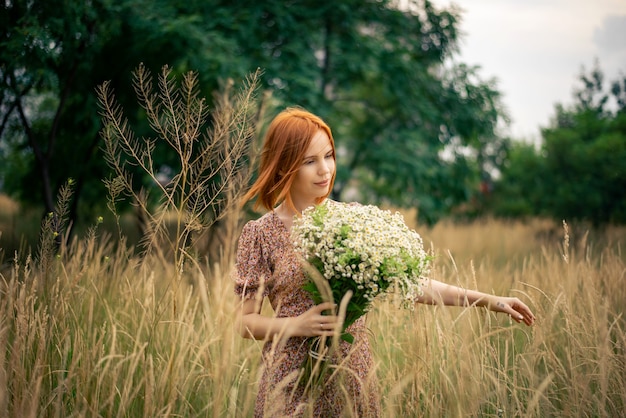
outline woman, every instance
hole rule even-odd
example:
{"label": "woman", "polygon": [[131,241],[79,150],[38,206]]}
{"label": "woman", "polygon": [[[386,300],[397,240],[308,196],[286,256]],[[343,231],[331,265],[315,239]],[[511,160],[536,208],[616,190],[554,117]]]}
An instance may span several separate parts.
{"label": "woman", "polygon": [[[330,128],[322,119],[302,109],[290,108],[280,113],[270,124],[264,141],[258,179],[244,197],[244,203],[256,197],[256,207],[261,206],[268,211],[264,216],[245,225],[240,237],[237,255],[235,292],[242,298],[239,325],[243,337],[266,341],[263,350],[264,363],[255,410],[255,416],[363,416],[381,416],[375,377],[371,376],[372,358],[363,316],[347,329],[356,338],[353,344],[341,342],[334,362],[342,370],[340,383],[338,378],[328,382],[320,392],[311,397],[299,381],[299,372],[309,350],[305,340],[309,337],[333,336],[340,324],[337,316],[325,314],[334,307],[329,302],[315,305],[302,286],[305,279],[301,266],[293,250],[290,235],[293,219],[308,207],[322,203],[331,194],[336,172],[334,142]],[[484,306],[493,311],[509,314],[516,321],[530,325],[536,320],[530,309],[517,298],[496,296],[449,285],[430,279],[429,284],[418,302],[456,306]],[[275,314],[272,318],[262,314],[262,302],[267,295]]]}

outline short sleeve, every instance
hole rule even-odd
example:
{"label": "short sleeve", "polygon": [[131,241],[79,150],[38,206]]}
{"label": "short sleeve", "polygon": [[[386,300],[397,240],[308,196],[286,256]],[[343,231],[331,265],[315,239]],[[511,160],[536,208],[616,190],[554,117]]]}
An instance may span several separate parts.
{"label": "short sleeve", "polygon": [[249,221],[243,228],[238,244],[235,269],[235,293],[245,299],[254,298],[260,290],[263,297],[267,296],[270,289],[272,274],[270,259],[265,250],[263,245],[264,239],[260,222],[256,221]]}

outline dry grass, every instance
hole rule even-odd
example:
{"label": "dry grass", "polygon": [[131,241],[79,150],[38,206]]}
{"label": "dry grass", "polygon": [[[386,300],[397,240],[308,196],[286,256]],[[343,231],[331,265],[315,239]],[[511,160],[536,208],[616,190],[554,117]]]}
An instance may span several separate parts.
{"label": "dry grass", "polygon": [[[20,250],[10,266],[0,271],[0,417],[167,416],[204,417],[252,417],[257,387],[262,342],[244,340],[234,331],[235,302],[230,275],[239,212],[230,212],[220,225],[224,234],[203,247],[199,245],[222,203],[228,208],[245,180],[225,164],[224,184],[205,196],[209,179],[194,177],[190,184],[181,173],[171,188],[161,188],[164,206],[152,213],[139,192],[134,196],[140,206],[143,202],[149,230],[155,233],[140,256],[118,241],[92,227],[68,244],[64,238],[63,209],[44,223],[38,251]],[[420,306],[409,313],[380,300],[368,318],[385,417],[528,416],[620,416],[626,407],[626,323],[622,314],[626,304],[624,242],[626,235],[623,228],[610,228],[600,234],[587,234],[582,226],[572,228],[538,220],[525,223],[487,220],[469,224],[440,223],[431,229],[418,228],[436,255],[432,273],[433,278],[471,288],[516,295],[527,301],[540,320],[530,329],[484,310]],[[196,161],[183,158],[192,154],[176,144],[192,145],[187,134],[163,128],[161,133],[179,150],[185,174],[198,162],[201,172],[211,164],[213,141],[235,133],[235,143],[252,135],[249,124],[232,123],[248,113],[251,96],[245,95],[234,113],[227,95],[220,104],[222,123],[209,133]],[[150,148],[134,142],[116,106],[107,101],[103,107],[109,122],[109,156],[114,166],[121,151],[140,156],[136,160],[156,180]],[[178,123],[176,109],[199,110],[181,126],[194,127],[204,120],[201,103],[190,93],[194,106],[174,106],[165,118]],[[127,174],[119,165],[116,180],[109,182],[112,204],[124,187],[130,187]],[[14,208],[0,200],[0,232],[6,228],[6,219],[15,219]],[[162,97],[176,97],[165,73],[161,87],[166,90]],[[242,149],[218,141],[223,152]],[[162,128],[159,114],[152,114],[153,126]],[[193,93],[194,77],[186,79],[186,90]],[[167,214],[175,213],[173,234]],[[70,196],[61,197],[61,210]],[[233,161],[226,152],[223,161]]]}
{"label": "dry grass", "polygon": [[[509,322],[508,318],[479,310],[421,307],[408,315],[385,306],[376,311],[372,322],[382,373],[388,383],[387,411],[393,416],[620,416],[626,403],[626,391],[623,386],[626,376],[626,342],[623,310],[626,305],[626,291],[623,285],[626,268],[621,250],[626,235],[607,231],[607,236],[620,238],[603,248],[592,249],[584,234],[579,242],[573,242],[568,230],[563,230],[558,241],[546,243],[545,230],[555,230],[545,222],[504,223],[491,220],[472,224],[458,225],[444,223],[426,232],[438,253],[433,278],[462,286],[515,295],[529,302],[539,319],[536,326],[529,328]],[[464,262],[452,257],[461,253]]]}
{"label": "dry grass", "polygon": [[36,243],[39,233],[41,222],[41,212],[30,208],[24,208],[6,195],[0,195],[0,275],[10,267],[12,260],[16,257],[23,257],[36,250],[30,247],[30,243]]}
{"label": "dry grass", "polygon": [[[441,224],[423,234],[438,252],[432,277],[468,287],[518,295],[528,301],[540,320],[531,328],[509,323],[508,317],[494,315],[484,310],[419,306],[414,312],[402,311],[382,301],[369,316],[385,417],[446,416],[620,416],[626,405],[626,327],[623,315],[626,298],[624,287],[625,264],[620,250],[625,235],[606,232],[619,240],[592,251],[590,243],[568,242],[563,232],[551,242],[545,242],[542,222],[524,224],[489,221],[467,225]],[[40,267],[30,259],[0,277],[0,416],[14,417],[57,416],[198,416],[252,417],[262,343],[242,339],[233,330],[234,300],[229,273],[212,266],[187,264],[182,275],[176,273],[173,266],[156,259],[141,261],[124,250],[116,250],[106,237],[91,235],[73,242],[62,256],[54,259],[46,287]]]}
{"label": "dry grass", "polygon": [[11,216],[17,213],[19,209],[19,205],[12,199],[5,195],[0,193],[0,216],[4,217]]}

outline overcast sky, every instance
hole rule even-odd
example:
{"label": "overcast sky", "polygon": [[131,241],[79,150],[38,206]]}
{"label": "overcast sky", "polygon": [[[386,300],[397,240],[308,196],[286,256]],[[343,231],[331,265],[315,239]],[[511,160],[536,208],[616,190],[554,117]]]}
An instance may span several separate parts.
{"label": "overcast sky", "polygon": [[518,139],[538,140],[540,127],[546,127],[554,113],[554,103],[568,104],[572,102],[572,90],[583,67],[587,70],[592,69],[596,58],[605,74],[607,82],[615,79],[619,73],[626,74],[626,0],[433,0],[436,7],[448,7],[453,4],[462,10],[460,28],[463,33],[460,45],[460,56],[456,59],[469,65],[481,66],[479,73],[483,79],[496,78],[512,120],[509,134]]}

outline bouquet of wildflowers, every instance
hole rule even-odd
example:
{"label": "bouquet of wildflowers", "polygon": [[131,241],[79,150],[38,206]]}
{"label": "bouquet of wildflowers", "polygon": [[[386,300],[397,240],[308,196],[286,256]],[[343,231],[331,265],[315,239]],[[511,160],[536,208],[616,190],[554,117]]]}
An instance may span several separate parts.
{"label": "bouquet of wildflowers", "polygon": [[[368,311],[377,296],[393,292],[399,294],[407,307],[412,307],[415,301],[422,293],[421,285],[428,270],[430,256],[424,249],[420,235],[406,225],[401,214],[383,210],[375,206],[343,203],[328,201],[323,204],[305,210],[300,218],[295,219],[292,231],[296,251],[323,276],[329,287],[334,301],[341,301],[346,292],[352,293],[346,309],[341,338],[349,342],[354,338],[344,330]],[[316,303],[322,302],[324,294],[314,280],[309,280],[304,286]]]}

